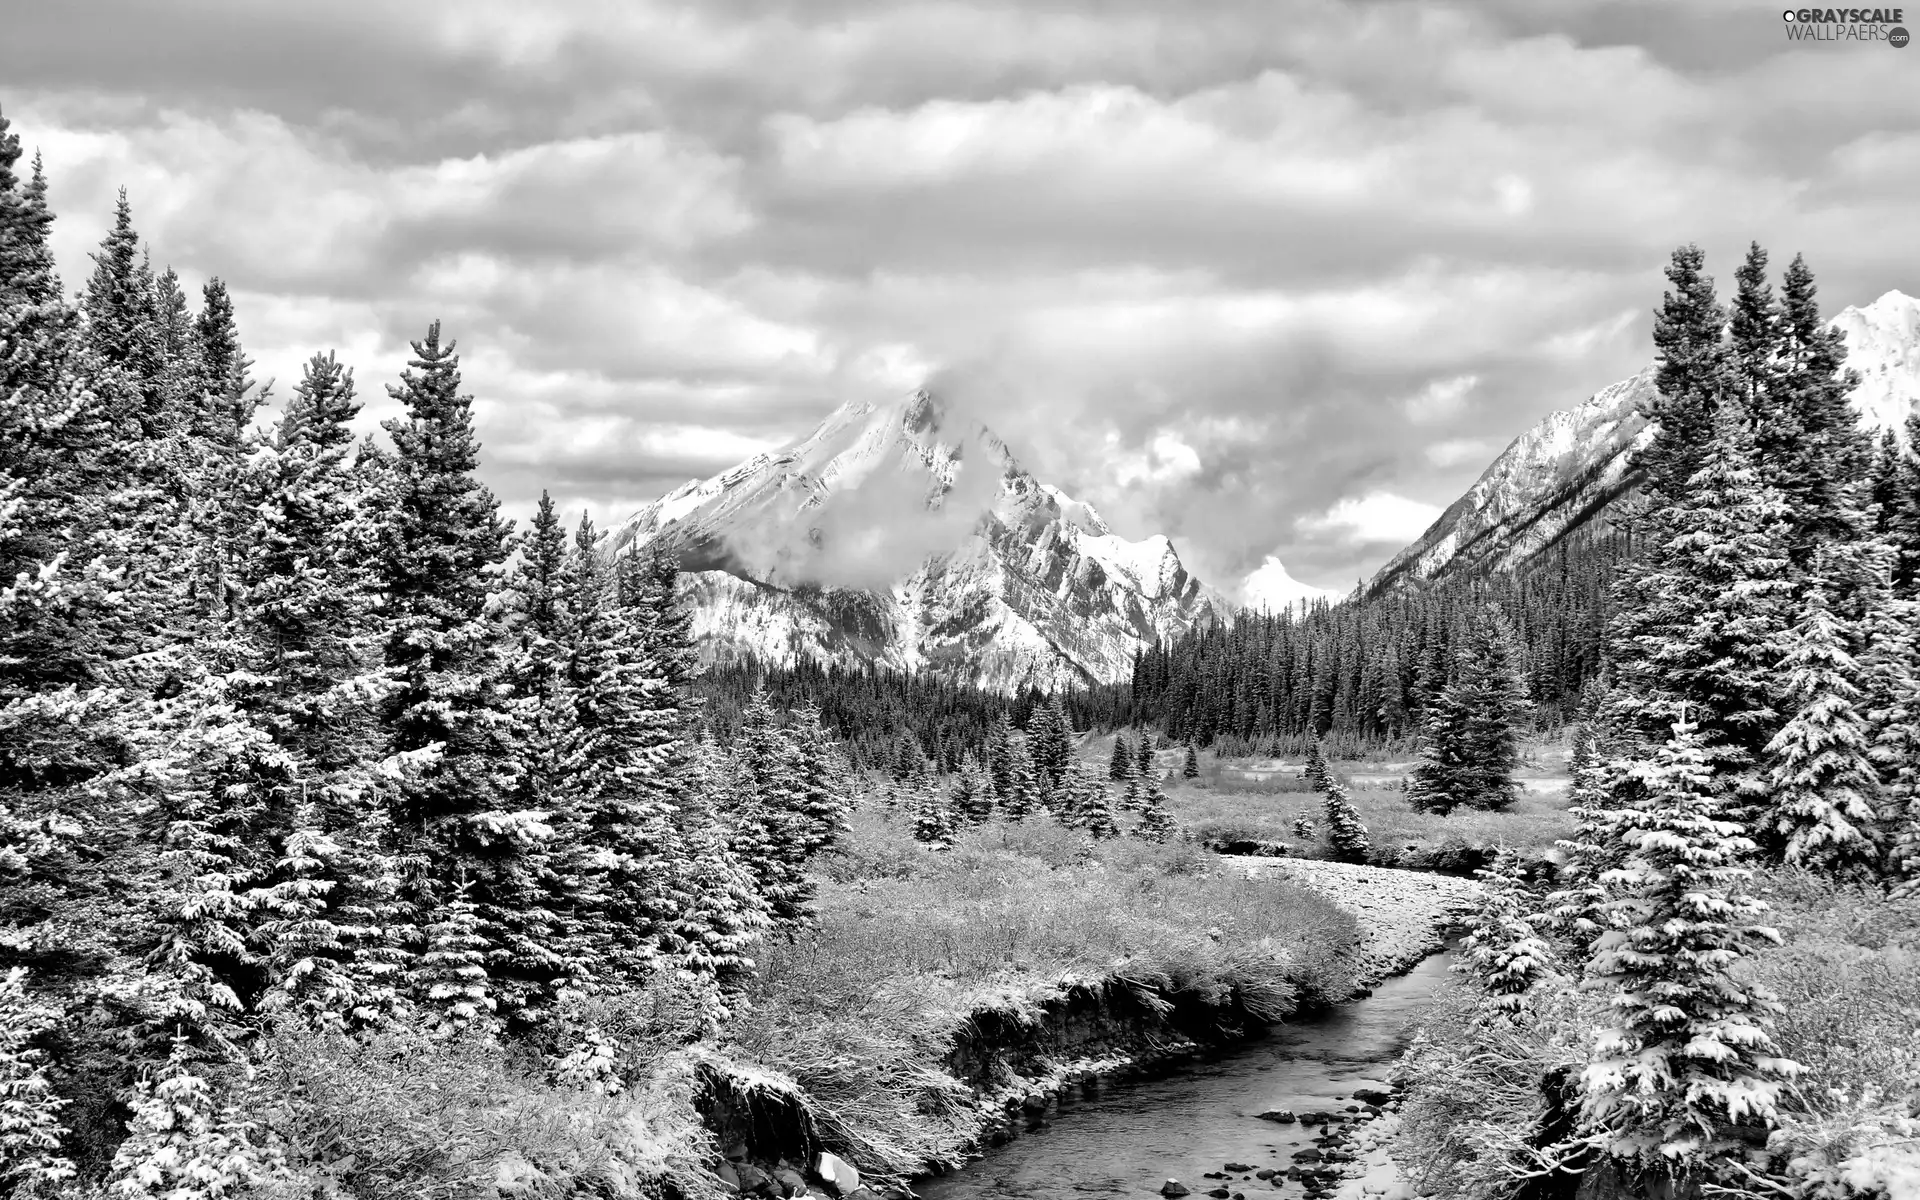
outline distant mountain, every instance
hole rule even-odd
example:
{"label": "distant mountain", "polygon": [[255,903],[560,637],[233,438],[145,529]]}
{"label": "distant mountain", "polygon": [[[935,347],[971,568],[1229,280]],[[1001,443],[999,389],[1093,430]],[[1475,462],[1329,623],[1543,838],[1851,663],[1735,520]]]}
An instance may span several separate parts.
{"label": "distant mountain", "polygon": [[895,405],[844,405],[807,437],[778,452],[763,454],[705,481],[691,481],[632,515],[605,535],[613,550],[657,541],[678,551],[700,651],[708,661],[746,654],[784,664],[803,654],[821,661],[930,670],[996,690],[1125,680],[1136,648],[1227,616],[1226,600],[1191,576],[1164,535],[1133,542],[1116,535],[1094,508],[1032,478],[1001,439],[979,423],[955,418],[936,397],[922,390]]}
{"label": "distant mountain", "polygon": [[1262,563],[1245,577],[1241,586],[1241,598],[1243,607],[1255,611],[1281,612],[1318,599],[1337,601],[1345,595],[1341,592],[1308,584],[1294,578],[1278,557],[1269,554]]}
{"label": "distant mountain", "polygon": [[[1607,515],[1611,504],[1638,484],[1628,465],[1631,452],[1651,435],[1638,407],[1653,393],[1655,369],[1651,366],[1632,377],[1609,386],[1573,408],[1552,413],[1509,445],[1473,485],[1418,538],[1377,573],[1366,587],[1370,594],[1416,580],[1430,580],[1459,572],[1520,566],[1573,531]],[[1904,442],[1906,417],[1920,407],[1920,301],[1891,290],[1868,306],[1844,309],[1828,325],[1844,331],[1848,347],[1847,364],[1862,375],[1851,401],[1865,424],[1874,429],[1893,429]]]}

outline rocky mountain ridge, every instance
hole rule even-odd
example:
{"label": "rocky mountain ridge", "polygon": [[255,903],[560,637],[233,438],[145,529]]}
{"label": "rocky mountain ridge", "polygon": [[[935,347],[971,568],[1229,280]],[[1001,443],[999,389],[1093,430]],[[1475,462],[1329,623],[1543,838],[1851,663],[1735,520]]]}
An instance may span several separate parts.
{"label": "rocky mountain ridge", "polygon": [[[1630,378],[1616,382],[1569,409],[1554,412],[1512,442],[1469,489],[1415,541],[1386,564],[1367,584],[1369,594],[1458,572],[1519,567],[1575,530],[1606,519],[1613,503],[1630,492],[1636,483],[1629,465],[1632,451],[1652,435],[1638,409],[1653,393],[1655,368],[1651,365]],[[1846,333],[1849,365],[1862,375],[1851,400],[1863,423],[1874,429],[1891,429],[1904,441],[1906,416],[1920,408],[1920,300],[1891,290],[1871,304],[1842,310],[1828,325]]]}
{"label": "rocky mountain ridge", "polygon": [[937,397],[923,390],[894,405],[843,405],[808,437],[704,480],[691,481],[639,510],[605,535],[613,552],[658,541],[679,554],[696,637],[708,662],[744,655],[785,665],[804,655],[823,662],[931,670],[999,691],[1125,680],[1137,647],[1226,616],[1226,600],[1191,576],[1164,535],[1133,541],[1118,536],[1094,508],[1032,478],[1002,440],[981,424],[953,415]]}

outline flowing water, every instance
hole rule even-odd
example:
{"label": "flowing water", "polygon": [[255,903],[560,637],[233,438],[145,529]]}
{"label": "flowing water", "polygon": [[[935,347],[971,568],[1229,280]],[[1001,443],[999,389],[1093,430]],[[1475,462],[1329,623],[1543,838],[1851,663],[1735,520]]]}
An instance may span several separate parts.
{"label": "flowing water", "polygon": [[1291,1166],[1291,1152],[1313,1145],[1313,1130],[1259,1119],[1260,1112],[1285,1108],[1297,1113],[1343,1110],[1353,1087],[1380,1080],[1409,1037],[1408,1024],[1447,975],[1451,955],[1434,955],[1405,975],[1382,983],[1372,996],[1296,1025],[1281,1026],[1217,1056],[1186,1063],[1162,1074],[1104,1086],[1090,1099],[1062,1099],[1053,1125],[1042,1132],[1025,1134],[950,1175],[922,1180],[914,1189],[925,1200],[1038,1200],[1109,1195],[1151,1198],[1168,1178],[1178,1178],[1201,1200],[1208,1189],[1223,1184],[1254,1199],[1301,1200],[1302,1185],[1202,1178],[1229,1162],[1279,1168]]}

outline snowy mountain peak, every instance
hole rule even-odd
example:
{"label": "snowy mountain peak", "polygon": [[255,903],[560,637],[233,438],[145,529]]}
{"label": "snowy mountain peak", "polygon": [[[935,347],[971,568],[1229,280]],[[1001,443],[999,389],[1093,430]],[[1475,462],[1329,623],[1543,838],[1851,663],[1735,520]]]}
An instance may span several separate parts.
{"label": "snowy mountain peak", "polygon": [[1137,647],[1226,615],[1225,600],[1190,576],[1167,538],[1121,539],[1094,508],[1030,477],[1000,438],[923,389],[888,405],[844,404],[808,436],[704,481],[688,483],[639,510],[606,535],[614,551],[660,539],[678,551],[703,653],[711,659],[743,654],[782,663],[802,653],[824,661],[940,670],[995,689],[1124,679]]}
{"label": "snowy mountain peak", "polygon": [[[1652,435],[1640,411],[1655,389],[1655,368],[1651,365],[1629,379],[1616,382],[1569,409],[1552,413],[1512,442],[1471,487],[1423,535],[1382,568],[1367,585],[1370,592],[1455,571],[1519,566],[1590,521],[1605,518],[1613,501],[1632,489],[1631,452]],[[1867,306],[1845,308],[1828,323],[1846,336],[1847,366],[1861,375],[1850,400],[1865,427],[1891,431],[1905,443],[1907,417],[1920,409],[1920,300],[1892,289]]]}
{"label": "snowy mountain peak", "polygon": [[1240,591],[1242,604],[1249,609],[1276,613],[1319,598],[1337,602],[1342,593],[1308,584],[1294,578],[1277,556],[1268,555],[1261,565],[1243,579]]}

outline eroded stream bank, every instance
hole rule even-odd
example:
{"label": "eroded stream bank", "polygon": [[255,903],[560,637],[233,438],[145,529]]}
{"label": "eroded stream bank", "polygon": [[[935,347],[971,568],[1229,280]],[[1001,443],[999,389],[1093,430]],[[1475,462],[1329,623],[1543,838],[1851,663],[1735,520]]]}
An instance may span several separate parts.
{"label": "eroded stream bank", "polygon": [[[1383,1086],[1381,1077],[1404,1045],[1409,1023],[1446,975],[1451,956],[1435,954],[1399,977],[1383,981],[1371,995],[1297,1024],[1281,1025],[1234,1047],[1123,1083],[1098,1084],[1061,1098],[1049,1128],[996,1149],[956,1172],[920,1181],[914,1190],[926,1200],[987,1200],[1006,1196],[1029,1200],[1096,1195],[1153,1196],[1168,1178],[1180,1179],[1197,1197],[1218,1186],[1249,1196],[1303,1196],[1305,1185],[1282,1174],[1267,1180],[1246,1177],[1263,1168],[1284,1171],[1295,1164],[1293,1154],[1315,1145],[1315,1129],[1263,1119],[1260,1114],[1281,1109],[1297,1114],[1344,1110],[1358,1089]],[[1218,1180],[1229,1162],[1253,1168]]]}

